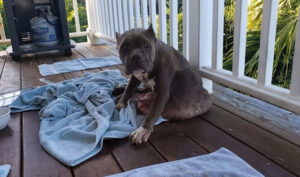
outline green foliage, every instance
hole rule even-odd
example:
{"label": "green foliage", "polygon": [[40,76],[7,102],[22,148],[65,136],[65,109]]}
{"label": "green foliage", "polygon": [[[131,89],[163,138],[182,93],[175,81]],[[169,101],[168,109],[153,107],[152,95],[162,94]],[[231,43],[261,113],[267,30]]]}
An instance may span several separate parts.
{"label": "green foliage", "polygon": [[[298,22],[298,16],[300,0],[279,0],[279,4],[277,24],[277,28],[275,45],[274,52],[273,78],[272,83],[285,88],[289,88],[290,83],[292,66],[294,51],[294,47],[296,31],[296,27]],[[262,18],[263,4],[263,0],[250,0],[249,4],[248,13],[247,38],[246,51],[246,58],[245,75],[255,78],[257,78],[258,66],[259,51],[260,41],[260,30]],[[224,68],[230,70],[231,70],[232,66],[233,44],[233,40],[234,9],[234,0],[225,0],[225,5],[224,48]]]}

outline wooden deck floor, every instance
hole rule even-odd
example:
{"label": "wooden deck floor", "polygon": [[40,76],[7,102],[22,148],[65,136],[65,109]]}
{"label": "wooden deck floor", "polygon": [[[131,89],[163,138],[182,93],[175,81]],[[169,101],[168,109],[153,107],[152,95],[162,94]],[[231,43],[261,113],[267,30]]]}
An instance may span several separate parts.
{"label": "wooden deck floor", "polygon": [[[238,155],[255,168],[266,176],[276,176],[281,177],[296,176],[300,176],[300,147],[295,144],[277,136],[217,106],[214,106],[209,112],[200,117],[185,121],[172,121],[156,126],[149,142],[138,146],[130,145],[127,139],[109,140],[105,142],[103,150],[98,154],[90,159],[79,165],[71,168],[63,165],[48,154],[42,149],[39,143],[38,133],[40,124],[37,111],[33,111],[16,114],[13,114],[9,126],[0,132],[0,164],[11,164],[12,168],[9,177],[33,177],[48,176],[55,177],[59,176],[64,177],[69,177],[73,176],[78,177],[103,176],[133,169],[139,167],[210,153],[224,146]],[[87,44],[78,44],[71,57],[66,57],[61,54],[53,53],[41,54],[25,57],[23,61],[18,63],[12,61],[11,58],[3,54],[0,57],[0,93],[5,93],[22,89],[45,84],[38,80],[43,77],[39,74],[37,66],[43,63],[52,63],[57,61],[68,60],[86,57],[94,57],[116,55],[115,45],[91,46]],[[82,76],[86,70],[46,77],[46,79],[55,82]],[[90,72],[97,72],[103,69],[99,69],[87,70]],[[122,69],[121,65],[113,67],[114,68]]]}

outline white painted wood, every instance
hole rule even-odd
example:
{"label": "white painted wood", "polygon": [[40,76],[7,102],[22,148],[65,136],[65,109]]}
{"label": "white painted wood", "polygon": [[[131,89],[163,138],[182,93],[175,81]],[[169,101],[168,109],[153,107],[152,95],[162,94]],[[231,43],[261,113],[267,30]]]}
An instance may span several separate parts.
{"label": "white painted wood", "polygon": [[189,39],[189,14],[190,6],[189,8],[190,1],[188,0],[183,0],[183,55],[187,58],[185,59],[189,60],[189,42],[190,44]]}
{"label": "white painted wood", "polygon": [[141,27],[141,21],[140,17],[141,19],[140,14],[140,0],[136,0],[134,1],[134,5],[135,19],[135,27]]}
{"label": "white painted wood", "polygon": [[248,1],[246,0],[236,0],[235,11],[234,33],[233,62],[233,75],[237,77],[243,76],[244,75],[245,63],[245,58],[246,42],[247,22],[248,5]]}
{"label": "white painted wood", "polygon": [[157,32],[156,25],[157,27],[156,16],[156,0],[149,0],[149,4],[150,18],[151,23],[153,27],[155,33]]}
{"label": "white painted wood", "polygon": [[[100,10],[96,10],[98,11],[95,11],[95,15],[97,16],[98,20],[95,20],[95,21],[96,30],[94,31],[98,31],[102,33],[103,33],[102,24],[101,24],[103,20],[103,18],[102,18]],[[100,1],[95,1],[94,4],[95,2],[95,7],[96,9],[100,9]]]}
{"label": "white painted wood", "polygon": [[128,5],[127,0],[122,0],[123,4],[122,2],[123,15],[124,29],[124,31],[127,31],[129,29],[129,25],[128,10]]}
{"label": "white painted wood", "polygon": [[112,2],[113,8],[113,12],[114,16],[113,14],[114,22],[114,28],[116,32],[120,33],[118,19],[118,13],[117,4],[117,0],[111,0]]}
{"label": "white painted wood", "polygon": [[213,70],[209,67],[203,67],[199,70],[203,77],[208,78],[214,81],[230,88],[235,89],[242,92],[250,95],[265,101],[283,108],[293,112],[300,115],[300,98],[298,97],[292,96],[289,94],[289,90],[277,87],[272,85],[263,87],[257,84],[256,80],[251,78],[251,79],[245,76],[242,76],[238,78],[232,75],[232,72],[224,70],[219,70],[217,71]]}
{"label": "white painted wood", "polygon": [[5,44],[10,44],[11,42],[11,40],[10,39],[6,39],[2,40],[1,38],[0,43],[0,45]]}
{"label": "white painted wood", "polygon": [[75,22],[76,32],[80,32],[81,31],[80,26],[79,16],[78,11],[78,7],[77,0],[72,0],[74,14]]}
{"label": "white painted wood", "polygon": [[278,0],[264,0],[263,7],[263,16],[261,29],[260,48],[260,52],[258,70],[258,84],[263,85],[271,85],[273,68],[274,55],[275,39],[276,35],[277,17],[278,4]]}
{"label": "white painted wood", "polygon": [[[101,26],[103,33],[103,34],[107,35],[108,33],[106,26],[106,20],[104,6],[104,0],[99,0],[100,2],[99,6],[100,5],[99,9],[101,14],[101,22],[102,20],[101,25]],[[94,19],[96,18],[94,17],[93,17]]]}
{"label": "white painted wood", "polygon": [[134,28],[134,17],[133,4],[133,0],[128,0],[128,6],[129,20],[129,26],[130,30],[132,28]]}
{"label": "white painted wood", "polygon": [[69,36],[72,37],[76,37],[87,36],[88,34],[88,32],[84,31],[86,32],[77,32],[69,33]]}
{"label": "white painted wood", "polygon": [[142,27],[145,29],[149,28],[148,27],[148,11],[147,4],[147,0],[141,0],[142,14]]}
{"label": "white painted wood", "polygon": [[213,92],[212,96],[214,104],[227,110],[267,130],[290,141],[300,145],[300,138],[294,138],[300,136],[300,116],[286,110],[265,102],[259,99],[237,92],[229,88],[226,88],[215,83],[213,87]]}
{"label": "white painted wood", "polygon": [[190,8],[189,8],[187,12],[189,15],[189,28],[188,26],[189,31],[185,32],[188,34],[189,38],[189,45],[190,43],[189,50],[189,62],[192,68],[197,69],[198,69],[199,65],[199,31],[200,23],[199,25],[200,19],[200,1],[198,0],[188,0],[185,2],[189,1]]}
{"label": "white painted wood", "polygon": [[213,27],[212,52],[212,68],[216,70],[222,69],[223,65],[223,47],[224,19],[224,0],[213,0]]}
{"label": "white painted wood", "polygon": [[120,33],[122,34],[124,32],[123,19],[122,3],[123,0],[117,0],[117,4],[118,14],[119,30]]}
{"label": "white painted wood", "polygon": [[110,24],[111,36],[109,37],[115,37],[115,31],[116,31],[114,27],[114,20],[113,15],[114,17],[112,5],[112,0],[108,0],[108,4],[109,18]]}
{"label": "white painted wood", "polygon": [[178,0],[170,0],[170,45],[172,45],[177,51],[178,47]]}
{"label": "white painted wood", "polygon": [[167,43],[167,32],[166,15],[166,0],[159,0],[159,20],[160,34],[159,36],[162,41],[166,43]]}
{"label": "white painted wood", "polygon": [[300,15],[298,18],[298,25],[296,37],[295,47],[293,63],[292,73],[290,89],[291,89],[291,95],[293,96],[300,97]]}
{"label": "white painted wood", "polygon": [[109,0],[104,0],[104,6],[105,10],[104,8],[105,16],[105,23],[107,24],[105,24],[107,32],[107,35],[111,37],[115,36],[113,34],[112,28],[111,30],[110,26],[111,28],[110,23],[114,23],[111,21],[110,22],[109,12],[108,5],[108,1],[111,1]]}
{"label": "white painted wood", "polygon": [[[205,66],[207,67],[211,67],[212,61],[212,38],[213,10],[213,1],[201,0],[200,0],[200,4],[199,11],[200,11],[199,16],[199,39],[198,37],[199,43],[199,49],[198,47],[199,53],[199,69]],[[212,81],[204,78],[202,79],[203,83],[203,87],[210,93],[212,93],[212,88],[213,84]]]}

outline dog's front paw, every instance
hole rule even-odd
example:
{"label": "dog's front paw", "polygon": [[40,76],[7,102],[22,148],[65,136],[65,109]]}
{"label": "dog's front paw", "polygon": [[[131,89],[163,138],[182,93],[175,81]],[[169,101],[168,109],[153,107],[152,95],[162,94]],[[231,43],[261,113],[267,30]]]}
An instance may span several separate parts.
{"label": "dog's front paw", "polygon": [[126,104],[122,102],[118,102],[118,103],[115,108],[118,110],[122,110],[121,109],[126,107]]}
{"label": "dog's front paw", "polygon": [[147,142],[148,139],[151,133],[151,131],[142,127],[139,127],[139,128],[135,130],[135,131],[131,133],[130,137],[130,141],[134,144],[141,144]]}

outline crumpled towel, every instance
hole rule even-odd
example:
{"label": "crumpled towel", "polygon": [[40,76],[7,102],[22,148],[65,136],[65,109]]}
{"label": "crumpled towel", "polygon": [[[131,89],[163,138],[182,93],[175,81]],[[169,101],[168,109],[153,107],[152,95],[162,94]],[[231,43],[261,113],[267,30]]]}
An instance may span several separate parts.
{"label": "crumpled towel", "polygon": [[0,168],[0,177],[7,177],[10,171],[11,166],[8,164],[4,165],[1,165]]}
{"label": "crumpled towel", "polygon": [[43,64],[38,66],[41,74],[43,76],[53,75],[63,73],[75,71],[77,71],[89,69],[104,67],[118,65],[122,64],[121,60],[117,57],[113,56],[107,56],[109,57],[93,58],[88,58],[72,60],[68,60],[64,61],[56,62],[52,64]]}
{"label": "crumpled towel", "polygon": [[232,152],[225,148],[220,148],[219,150],[209,154],[180,160],[148,166],[109,176],[110,177],[224,177],[263,177],[263,175],[257,171],[252,167]]}
{"label": "crumpled towel", "polygon": [[104,140],[114,138],[122,138],[126,137],[140,125],[143,117],[137,114],[136,107],[132,101],[129,101],[127,107],[119,112],[115,109],[114,101],[111,95],[115,84],[121,85],[127,83],[127,79],[122,76],[119,70],[107,70],[97,73],[88,73],[85,77],[44,86],[23,92],[10,107],[12,112],[19,112],[27,110],[31,110],[42,109],[39,113],[41,121],[40,129],[39,133],[40,143],[45,150],[54,157],[66,165],[71,166],[76,165],[93,156],[100,151]]}

